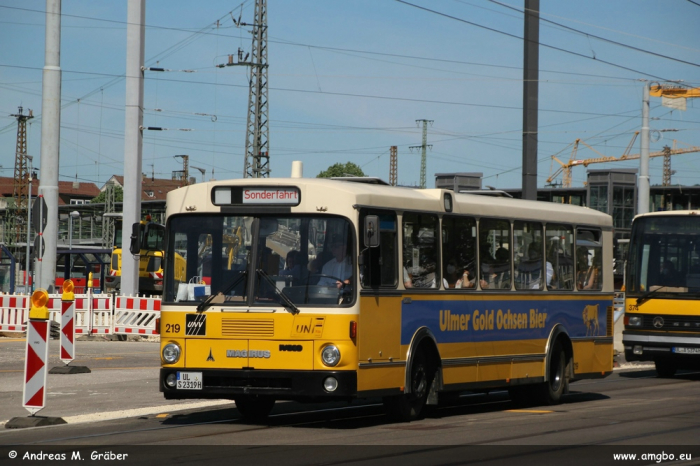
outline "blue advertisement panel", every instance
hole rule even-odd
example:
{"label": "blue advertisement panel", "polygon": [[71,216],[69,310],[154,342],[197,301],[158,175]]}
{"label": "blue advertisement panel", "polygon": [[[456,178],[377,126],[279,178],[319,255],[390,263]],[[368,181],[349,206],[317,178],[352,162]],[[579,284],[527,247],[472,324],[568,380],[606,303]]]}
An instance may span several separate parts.
{"label": "blue advertisement panel", "polygon": [[542,339],[547,337],[555,324],[561,324],[572,338],[580,337],[605,336],[607,331],[606,310],[612,303],[608,300],[598,300],[564,299],[543,301],[527,300],[416,300],[402,305],[401,345],[408,345],[415,332],[422,327],[428,327],[439,343],[458,343]]}

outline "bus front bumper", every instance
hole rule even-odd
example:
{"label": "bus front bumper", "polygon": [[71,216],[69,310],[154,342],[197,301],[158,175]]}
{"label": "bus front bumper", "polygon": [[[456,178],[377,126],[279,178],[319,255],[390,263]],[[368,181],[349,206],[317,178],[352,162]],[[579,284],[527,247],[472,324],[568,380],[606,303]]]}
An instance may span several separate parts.
{"label": "bus front bumper", "polygon": [[[237,395],[264,395],[273,397],[280,400],[328,400],[347,399],[355,397],[357,392],[357,373],[353,371],[295,371],[273,370],[244,369],[234,370],[216,370],[189,368],[187,369],[161,368],[159,388],[166,399],[220,399],[233,398]],[[177,378],[178,372],[200,372],[202,376],[202,389],[185,390],[169,387],[165,380],[169,374],[174,374]],[[327,378],[334,378],[337,383],[337,388],[329,392],[324,387]]]}
{"label": "bus front bumper", "polygon": [[684,333],[660,333],[640,331],[631,331],[627,330],[623,332],[623,344],[625,352],[625,359],[628,361],[660,361],[674,359],[672,360],[700,361],[700,335],[695,335]]}

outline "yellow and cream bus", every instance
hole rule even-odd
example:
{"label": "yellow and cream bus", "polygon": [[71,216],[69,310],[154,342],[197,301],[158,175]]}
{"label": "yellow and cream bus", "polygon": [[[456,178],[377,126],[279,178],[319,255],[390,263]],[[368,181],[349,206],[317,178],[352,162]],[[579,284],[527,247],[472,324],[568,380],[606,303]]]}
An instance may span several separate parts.
{"label": "yellow and cream bus", "polygon": [[659,376],[670,377],[680,368],[698,368],[700,364],[700,210],[659,212],[640,215],[634,218],[631,232],[626,277],[626,296],[623,339],[626,361],[654,361]]}
{"label": "yellow and cream bus", "polygon": [[[613,263],[611,217],[593,210],[557,204],[456,193],[439,189],[398,188],[365,178],[339,180],[290,178],[219,181],[188,186],[168,193],[167,206],[164,289],[160,323],[162,364],[159,387],[167,399],[210,398],[234,399],[242,416],[256,418],[268,416],[276,400],[314,401],[382,397],[390,415],[407,421],[421,416],[426,405],[436,405],[440,397],[468,390],[508,389],[515,399],[529,403],[557,404],[573,380],[609,376],[613,363]],[[186,258],[186,278],[177,281],[171,272],[175,256]],[[242,239],[233,251],[227,239],[235,235]]]}

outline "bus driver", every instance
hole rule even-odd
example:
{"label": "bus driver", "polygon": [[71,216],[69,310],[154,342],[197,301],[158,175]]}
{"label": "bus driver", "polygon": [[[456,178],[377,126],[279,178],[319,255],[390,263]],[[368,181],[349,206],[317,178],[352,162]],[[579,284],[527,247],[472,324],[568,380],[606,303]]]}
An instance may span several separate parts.
{"label": "bus driver", "polygon": [[[329,247],[334,257],[324,264],[321,273],[322,276],[317,285],[326,286],[335,286],[341,289],[344,285],[349,285],[352,274],[352,263],[349,256],[346,255],[346,246],[339,235],[334,235],[329,243]],[[342,282],[338,280],[339,278]]]}

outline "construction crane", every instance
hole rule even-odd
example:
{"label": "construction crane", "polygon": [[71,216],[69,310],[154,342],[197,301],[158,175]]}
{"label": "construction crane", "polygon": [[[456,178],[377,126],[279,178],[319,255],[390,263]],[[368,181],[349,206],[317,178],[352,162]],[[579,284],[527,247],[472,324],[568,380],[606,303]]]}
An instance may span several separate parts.
{"label": "construction crane", "polygon": [[[560,173],[563,173],[562,187],[570,187],[572,182],[571,169],[575,166],[580,165],[587,166],[592,163],[598,163],[631,160],[640,158],[640,154],[629,155],[629,153],[639,133],[635,132],[631,141],[621,157],[611,157],[605,156],[578,138],[574,143],[569,162],[565,163],[557,158],[555,153],[552,157],[552,162],[556,161],[560,166],[547,180],[548,185],[552,183]],[[665,98],[663,105],[684,110],[684,105],[668,103],[677,99],[695,98],[700,97],[700,88],[690,88],[669,84],[655,84],[650,87],[649,96]],[[676,148],[676,140],[673,140],[673,149],[667,146],[661,151],[648,154],[652,157],[664,156],[662,184],[665,186],[670,185],[672,172],[671,167],[670,156],[700,151],[700,147],[694,146],[681,149]],[[582,143],[587,147],[602,156],[601,157],[581,160],[576,158],[579,144]]]}
{"label": "construction crane", "polygon": [[[591,164],[598,163],[615,162],[639,159],[641,154],[629,154],[630,151],[639,133],[635,132],[630,142],[622,155],[619,157],[606,156],[595,149],[580,139],[577,139],[573,144],[570,159],[567,163],[562,162],[556,155],[552,155],[552,161],[556,161],[561,166],[546,180],[549,185],[563,172],[563,177],[562,186],[566,188],[571,187],[572,181],[572,176],[571,171],[573,167],[581,165],[586,167]],[[670,156],[695,152],[700,152],[700,147],[696,146],[690,146],[686,148],[676,148],[677,141],[673,140],[673,149],[667,146],[661,151],[650,153],[649,157],[662,157],[670,158]],[[582,144],[602,157],[597,158],[577,159],[579,144]],[[667,164],[665,159],[664,168],[664,178],[670,185],[670,163]]]}
{"label": "construction crane", "polygon": [[665,97],[673,99],[676,98],[695,98],[700,97],[700,88],[691,88],[683,87],[667,84],[661,85],[658,84],[650,86],[650,96],[655,97]]}

